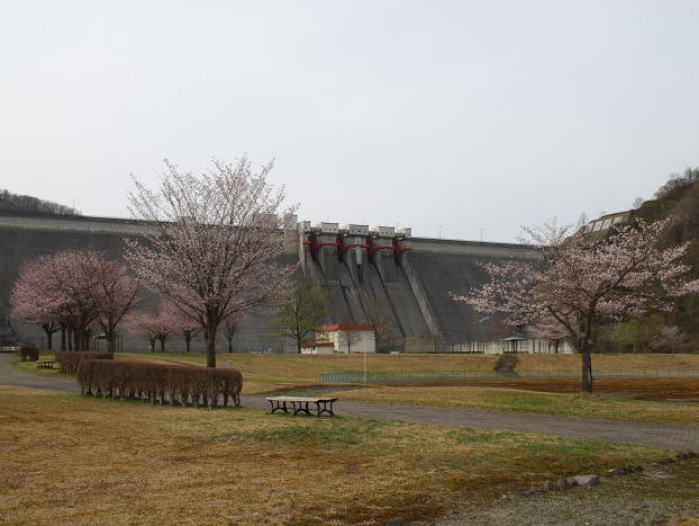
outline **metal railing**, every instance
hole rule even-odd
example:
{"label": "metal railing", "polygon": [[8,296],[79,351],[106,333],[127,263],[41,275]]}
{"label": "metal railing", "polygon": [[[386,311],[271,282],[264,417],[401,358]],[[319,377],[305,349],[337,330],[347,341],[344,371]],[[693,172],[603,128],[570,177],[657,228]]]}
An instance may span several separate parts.
{"label": "metal railing", "polygon": [[[438,370],[418,371],[355,371],[339,371],[319,374],[319,383],[352,384],[370,383],[375,384],[426,383],[459,382],[515,381],[538,380],[580,380],[580,373],[545,371],[527,371],[511,374],[501,374],[494,371]],[[605,371],[593,374],[594,380],[654,379],[699,379],[699,371],[689,371],[685,369],[665,368],[649,368],[633,369],[622,371]]]}

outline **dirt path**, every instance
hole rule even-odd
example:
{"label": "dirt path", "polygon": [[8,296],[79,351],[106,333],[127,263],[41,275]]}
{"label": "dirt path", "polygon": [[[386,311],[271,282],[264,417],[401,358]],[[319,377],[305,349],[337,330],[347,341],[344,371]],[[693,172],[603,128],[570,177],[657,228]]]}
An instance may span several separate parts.
{"label": "dirt path", "polygon": [[[527,413],[441,408],[362,402],[338,401],[336,405],[336,413],[342,416],[384,419],[482,429],[494,429],[549,434],[572,438],[585,438],[679,450],[699,450],[699,426],[688,426],[566,417]],[[36,375],[16,369],[11,363],[16,359],[15,355],[0,355],[0,384],[12,385],[75,392],[79,390],[75,382],[67,379]],[[257,409],[267,409],[268,405],[264,396],[258,395],[242,396],[242,406]]]}

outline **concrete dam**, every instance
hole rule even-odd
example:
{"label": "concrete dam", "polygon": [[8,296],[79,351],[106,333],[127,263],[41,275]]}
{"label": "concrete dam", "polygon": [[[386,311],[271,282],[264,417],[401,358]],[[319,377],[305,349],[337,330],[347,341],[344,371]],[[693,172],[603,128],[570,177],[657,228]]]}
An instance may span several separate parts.
{"label": "concrete dam", "polygon": [[[309,278],[327,290],[331,301],[331,318],[328,322],[363,325],[382,325],[390,336],[389,349],[410,352],[431,352],[442,350],[477,350],[478,345],[497,340],[508,333],[496,321],[488,320],[464,303],[454,301],[450,293],[467,294],[486,280],[482,264],[510,259],[535,260],[537,256],[529,247],[513,244],[414,238],[410,230],[352,224],[340,227],[337,223],[311,223],[303,220],[296,229],[285,231],[285,262],[298,262]],[[139,235],[144,225],[132,220],[79,216],[60,216],[4,211],[0,214],[0,345],[17,341],[46,346],[43,332],[34,324],[11,318],[9,300],[14,282],[23,264],[36,257],[68,249],[89,247],[99,250],[116,259],[122,256],[125,238]],[[294,349],[292,344],[271,336],[269,328],[275,313],[269,309],[252,313],[242,319],[233,341],[233,348],[239,352],[288,351]],[[146,342],[125,333],[123,340],[123,349],[146,349]],[[167,347],[173,350],[184,349],[183,340],[175,335]],[[193,345],[193,349],[202,349],[204,345],[200,335]],[[218,341],[222,352],[228,347],[222,336]],[[146,301],[142,308],[150,308]]]}

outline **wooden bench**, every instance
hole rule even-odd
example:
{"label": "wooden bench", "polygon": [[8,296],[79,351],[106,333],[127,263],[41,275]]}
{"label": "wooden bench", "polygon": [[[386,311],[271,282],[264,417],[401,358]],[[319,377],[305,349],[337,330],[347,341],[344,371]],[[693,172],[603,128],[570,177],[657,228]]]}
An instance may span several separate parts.
{"label": "wooden bench", "polygon": [[[281,411],[288,413],[292,412],[294,416],[300,413],[304,413],[308,415],[312,415],[314,410],[317,417],[326,414],[330,416],[334,416],[333,405],[337,398],[327,398],[280,396],[278,397],[267,397],[266,400],[270,402],[270,413]],[[315,404],[315,409],[310,405]]]}
{"label": "wooden bench", "polygon": [[55,367],[55,363],[57,363],[53,360],[44,360],[42,361],[38,361],[37,364],[37,368],[54,369]]}

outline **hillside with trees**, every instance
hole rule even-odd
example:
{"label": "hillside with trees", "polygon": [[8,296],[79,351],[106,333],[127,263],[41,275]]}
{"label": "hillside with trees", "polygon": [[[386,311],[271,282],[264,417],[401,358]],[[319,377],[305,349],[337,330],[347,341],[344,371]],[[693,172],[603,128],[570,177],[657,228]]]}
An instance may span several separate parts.
{"label": "hillside with trees", "polygon": [[[655,194],[654,199],[644,202],[635,213],[636,216],[650,222],[672,216],[677,218],[676,222],[669,230],[665,237],[664,243],[668,246],[675,246],[685,242],[692,242],[682,261],[691,267],[691,279],[699,279],[699,168],[688,168],[681,174],[674,174]],[[670,317],[670,321],[680,329],[687,337],[685,344],[695,348],[699,342],[699,294],[692,294],[678,299],[678,304],[675,314]]]}
{"label": "hillside with trees", "polygon": [[80,215],[76,209],[52,202],[44,200],[31,196],[11,193],[7,190],[0,190],[0,210],[33,212],[58,215]]}

